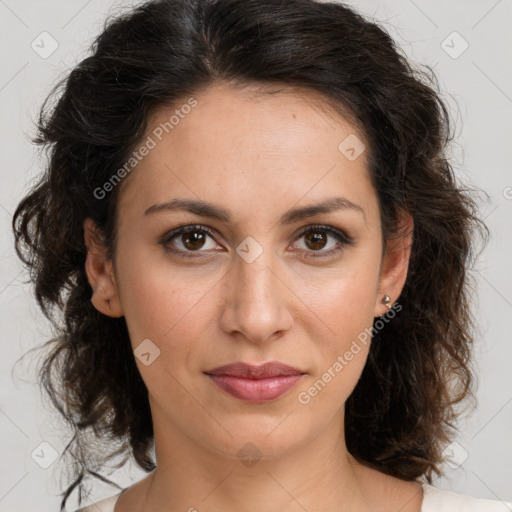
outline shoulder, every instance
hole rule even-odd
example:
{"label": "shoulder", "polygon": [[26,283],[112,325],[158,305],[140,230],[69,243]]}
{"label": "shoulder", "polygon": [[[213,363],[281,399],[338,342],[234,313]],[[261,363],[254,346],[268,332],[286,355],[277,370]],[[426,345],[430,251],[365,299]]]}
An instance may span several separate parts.
{"label": "shoulder", "polygon": [[422,507],[420,512],[510,512],[512,509],[512,502],[505,502],[497,500],[482,499],[467,495],[460,494],[452,491],[444,490],[428,484],[423,483],[423,488],[424,494]]}
{"label": "shoulder", "polygon": [[80,508],[74,512],[114,512],[114,508],[117,501],[121,493],[120,491],[119,493],[115,495],[90,505],[84,508]]}

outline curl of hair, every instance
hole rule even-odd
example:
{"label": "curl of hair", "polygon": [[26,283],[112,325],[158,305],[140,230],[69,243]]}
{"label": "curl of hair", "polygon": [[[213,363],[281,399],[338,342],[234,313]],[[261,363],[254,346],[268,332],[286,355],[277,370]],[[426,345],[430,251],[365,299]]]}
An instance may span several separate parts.
{"label": "curl of hair", "polygon": [[[273,84],[321,93],[325,101],[360,128],[368,144],[369,171],[380,203],[383,235],[386,239],[400,234],[400,214],[407,211],[414,219],[413,245],[407,280],[399,301],[403,311],[374,335],[366,366],[346,405],[345,426],[347,448],[359,461],[388,474],[410,481],[424,475],[430,483],[434,472],[441,475],[442,448],[454,435],[457,403],[472,397],[475,375],[471,367],[473,327],[469,310],[472,285],[468,271],[475,256],[473,236],[487,231],[467,190],[458,186],[445,152],[452,137],[448,109],[441,98],[435,74],[413,68],[386,31],[342,4],[309,0],[172,0],[148,2],[106,21],[90,52],[54,89],[42,105],[33,142],[48,150],[48,164],[39,180],[18,205],[12,221],[17,254],[29,269],[39,306],[58,331],[46,344],[51,349],[39,371],[39,382],[74,433],[64,452],[73,457],[74,473],[60,505],[62,511],[71,492],[78,486],[80,505],[87,472],[106,481],[98,472],[114,456],[125,454],[119,468],[130,456],[148,473],[156,467],[150,454],[153,432],[147,390],[135,363],[124,318],[110,318],[98,312],[90,302],[92,291],[85,272],[84,218],[93,218],[111,257],[115,256],[118,185],[106,198],[97,199],[94,193],[122,167],[145,132],[148,116],[155,108],[175,103],[221,81],[237,86]],[[120,446],[94,452],[88,435]]]}

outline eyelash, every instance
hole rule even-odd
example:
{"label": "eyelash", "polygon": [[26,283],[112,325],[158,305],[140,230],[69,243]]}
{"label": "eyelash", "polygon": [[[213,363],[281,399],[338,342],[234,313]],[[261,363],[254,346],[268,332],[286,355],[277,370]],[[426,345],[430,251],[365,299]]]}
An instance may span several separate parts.
{"label": "eyelash", "polygon": [[[333,256],[348,246],[353,245],[353,239],[342,231],[330,226],[317,224],[309,226],[301,231],[297,236],[298,239],[311,232],[320,231],[324,231],[335,237],[338,242],[337,247],[328,251],[310,251],[304,256],[308,258],[321,258]],[[206,251],[185,251],[178,249],[172,248],[168,245],[173,239],[182,234],[197,231],[201,231],[207,233],[211,238],[215,239],[215,231],[208,227],[203,225],[184,225],[180,224],[179,227],[166,234],[159,243],[163,246],[166,251],[183,257],[202,257],[204,256],[195,254]]]}

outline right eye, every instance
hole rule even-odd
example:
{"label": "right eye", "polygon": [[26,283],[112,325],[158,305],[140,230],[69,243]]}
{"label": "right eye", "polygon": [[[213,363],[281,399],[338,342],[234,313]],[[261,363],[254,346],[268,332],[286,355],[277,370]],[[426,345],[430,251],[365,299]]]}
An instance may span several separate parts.
{"label": "right eye", "polygon": [[[203,250],[208,238],[214,239],[214,232],[210,227],[199,225],[186,225],[173,230],[165,234],[160,243],[168,252],[185,257],[200,257],[204,255],[200,254],[191,254],[194,253],[204,253],[208,251]],[[209,249],[213,249],[219,246],[211,242]]]}

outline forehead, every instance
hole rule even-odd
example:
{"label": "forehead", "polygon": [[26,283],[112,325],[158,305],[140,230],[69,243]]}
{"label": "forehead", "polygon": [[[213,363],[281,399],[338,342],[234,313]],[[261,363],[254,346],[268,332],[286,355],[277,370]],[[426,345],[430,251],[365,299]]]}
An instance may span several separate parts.
{"label": "forehead", "polygon": [[[238,88],[223,84],[210,87],[200,93],[154,110],[148,118],[147,128],[141,143],[151,147],[140,160],[124,185],[119,208],[141,215],[149,205],[176,197],[199,198],[221,203],[228,200],[235,210],[247,206],[253,213],[260,208],[266,208],[273,202],[282,202],[284,208],[302,199],[306,202],[330,195],[337,189],[360,203],[373,199],[366,197],[373,190],[366,167],[367,161],[365,136],[348,120],[335,111],[320,95],[310,91],[290,91],[275,87],[254,87]],[[360,154],[356,159],[348,158],[344,152],[347,140]]]}

